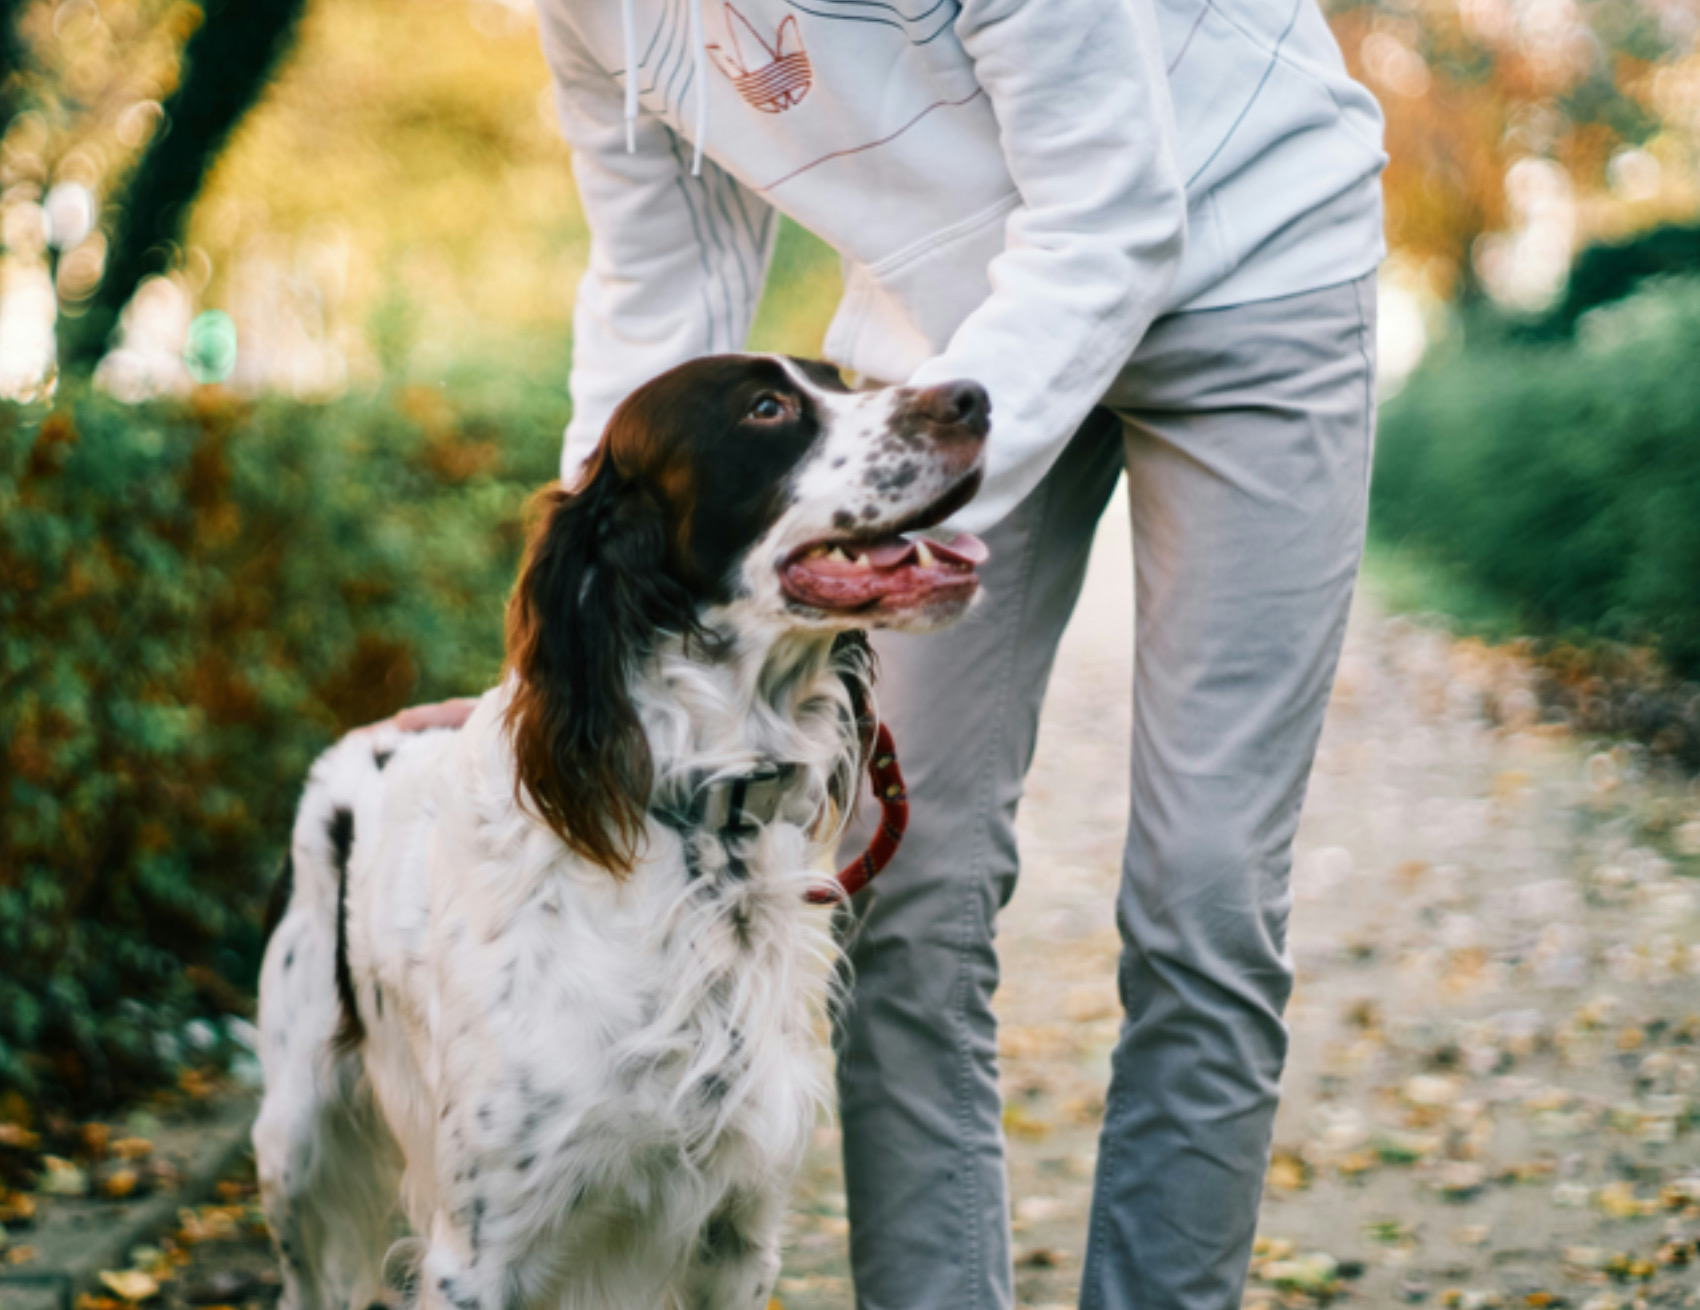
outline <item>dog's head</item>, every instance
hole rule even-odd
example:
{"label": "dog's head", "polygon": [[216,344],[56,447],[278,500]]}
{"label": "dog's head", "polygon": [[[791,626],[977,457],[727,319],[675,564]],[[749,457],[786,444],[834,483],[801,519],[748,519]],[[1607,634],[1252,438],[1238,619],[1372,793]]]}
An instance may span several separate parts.
{"label": "dog's head", "polygon": [[707,650],[720,640],[800,629],[834,632],[875,627],[931,628],[958,617],[976,599],[983,546],[970,536],[943,545],[910,535],[944,520],[971,500],[980,483],[990,408],[983,388],[964,382],[929,388],[851,392],[827,365],[768,356],[719,356],[684,364],[635,391],[617,410],[576,488],[548,490],[508,612],[508,660],[517,686],[508,713],[521,789],[536,812],[575,852],[617,872],[630,868],[642,832],[652,770],[647,743],[629,694],[630,678],[663,639],[674,634]]}

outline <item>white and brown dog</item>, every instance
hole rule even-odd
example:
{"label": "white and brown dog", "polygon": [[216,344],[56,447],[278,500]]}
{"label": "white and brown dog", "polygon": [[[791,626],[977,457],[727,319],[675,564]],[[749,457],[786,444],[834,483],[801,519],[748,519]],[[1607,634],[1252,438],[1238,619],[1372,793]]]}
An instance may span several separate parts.
{"label": "white and brown dog", "polygon": [[980,481],[989,405],[977,385],[849,393],[831,368],[771,356],[700,359],[652,381],[621,406],[576,491],[549,490],[508,611],[508,674],[459,731],[368,730],[345,737],[313,766],[301,805],[260,982],[266,1097],[254,1135],[265,1209],[284,1266],[286,1310],[361,1310],[377,1292],[402,1220],[412,1229],[416,1299],[443,1310],[760,1310],[776,1279],[781,1215],[822,1095],[815,1031],[834,956],[828,912],[804,902],[826,879],[816,866],[859,779],[871,672],[863,628],[931,629],[962,614],[976,596],[979,543],[964,537],[946,547],[904,535],[940,522],[969,500]]}

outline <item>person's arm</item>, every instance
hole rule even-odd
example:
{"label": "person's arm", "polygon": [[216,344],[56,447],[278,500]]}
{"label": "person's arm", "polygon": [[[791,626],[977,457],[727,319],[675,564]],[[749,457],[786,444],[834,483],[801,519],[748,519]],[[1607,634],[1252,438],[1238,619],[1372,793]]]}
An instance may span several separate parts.
{"label": "person's arm", "polygon": [[943,354],[924,364],[908,382],[917,387],[965,377],[987,386],[994,401],[987,478],[978,498],[950,522],[957,530],[983,530],[1002,518],[1032,491],[1133,352],[1175,278],[1184,244],[1186,201],[1158,31],[1149,0],[965,0],[955,26],[999,121],[1004,152],[1022,200],[1007,222],[1006,248],[989,265],[992,293],[960,326]]}
{"label": "person's arm", "polygon": [[692,177],[690,149],[656,116],[642,113],[635,124],[633,152],[628,153],[622,85],[594,63],[562,13],[563,4],[538,5],[544,51],[551,69],[562,130],[573,151],[573,170],[591,237],[590,261],[578,289],[573,318],[572,418],[567,430],[561,475],[568,484],[594,448],[612,411],[634,388],[665,370],[699,355],[742,350],[760,296],[778,227],[770,207],[709,161]]}

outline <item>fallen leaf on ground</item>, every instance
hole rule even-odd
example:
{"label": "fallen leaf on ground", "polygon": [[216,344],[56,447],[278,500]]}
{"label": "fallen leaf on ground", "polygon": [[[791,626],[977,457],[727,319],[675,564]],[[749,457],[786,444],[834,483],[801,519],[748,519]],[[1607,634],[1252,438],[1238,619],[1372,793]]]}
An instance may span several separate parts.
{"label": "fallen leaf on ground", "polygon": [[111,1143],[110,1152],[123,1160],[132,1161],[145,1159],[151,1155],[153,1150],[153,1144],[149,1139],[133,1136],[128,1136]]}
{"label": "fallen leaf on ground", "polygon": [[1025,1223],[1041,1223],[1059,1216],[1066,1210],[1066,1204],[1054,1196],[1030,1196],[1019,1201],[1015,1207],[1015,1218]]}
{"label": "fallen leaf on ground", "polygon": [[1372,1148],[1382,1163],[1393,1165],[1404,1165],[1417,1163],[1433,1153],[1441,1145],[1441,1140],[1437,1135],[1399,1131],[1391,1131],[1377,1138]]}
{"label": "fallen leaf on ground", "polygon": [[1006,1133],[1011,1136],[1031,1141],[1041,1140],[1051,1133],[1051,1125],[1027,1111],[1019,1102],[1006,1103],[1003,1114],[1003,1125]]}
{"label": "fallen leaf on ground", "polygon": [[1271,1261],[1263,1265],[1258,1273],[1259,1278],[1281,1290],[1296,1291],[1312,1297],[1324,1298],[1333,1296],[1339,1285],[1339,1264],[1333,1257],[1323,1252],[1314,1252],[1288,1259]]}
{"label": "fallen leaf on ground", "polygon": [[110,1199],[125,1199],[136,1193],[141,1186],[142,1177],[136,1169],[126,1166],[114,1169],[104,1168],[97,1171],[95,1181],[95,1189],[100,1195]]}
{"label": "fallen leaf on ground", "polygon": [[1448,1075],[1437,1075],[1421,1074],[1408,1079],[1401,1089],[1401,1095],[1410,1104],[1427,1108],[1439,1108],[1451,1105],[1458,1099],[1461,1092],[1461,1084],[1458,1078]]}
{"label": "fallen leaf on ground", "polygon": [[1593,1194],[1594,1205],[1605,1214],[1614,1218],[1631,1218],[1648,1217],[1657,1213],[1662,1206],[1657,1198],[1642,1198],[1638,1196],[1632,1183],[1617,1180],[1602,1187]]}
{"label": "fallen leaf on ground", "polygon": [[1471,1161],[1446,1161],[1441,1165],[1436,1177],[1436,1187],[1448,1201],[1460,1202],[1472,1199],[1480,1193],[1486,1182],[1486,1173],[1481,1165]]}
{"label": "fallen leaf on ground", "polygon": [[159,1294],[160,1288],[158,1281],[151,1276],[138,1270],[100,1271],[99,1281],[122,1300],[133,1303],[149,1300]]}
{"label": "fallen leaf on ground", "polygon": [[91,1122],[83,1124],[80,1133],[83,1151],[88,1158],[95,1160],[103,1159],[107,1153],[112,1131],[108,1124]]}
{"label": "fallen leaf on ground", "polygon": [[1302,1190],[1310,1185],[1311,1172],[1308,1166],[1298,1154],[1290,1150],[1277,1150],[1272,1157],[1267,1176],[1268,1185],[1279,1192],[1288,1194]]}
{"label": "fallen leaf on ground", "polygon": [[47,1156],[42,1159],[45,1171],[39,1189],[47,1195],[66,1197],[78,1197],[86,1195],[89,1189],[88,1178],[86,1172],[68,1160],[53,1156]]}

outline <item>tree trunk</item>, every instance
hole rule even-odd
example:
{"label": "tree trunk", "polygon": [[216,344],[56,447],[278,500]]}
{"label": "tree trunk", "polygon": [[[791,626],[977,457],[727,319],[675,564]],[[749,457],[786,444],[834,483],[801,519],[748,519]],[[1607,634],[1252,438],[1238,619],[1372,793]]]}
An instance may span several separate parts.
{"label": "tree trunk", "polygon": [[290,44],[306,0],[208,0],[202,22],[186,44],[179,86],[165,103],[162,127],[149,146],[116,210],[103,280],[81,316],[61,318],[60,367],[69,372],[90,372],[104,354],[120,315],[144,277],[166,272],[172,265],[193,203],[209,170],[234,129],[258,99]]}

